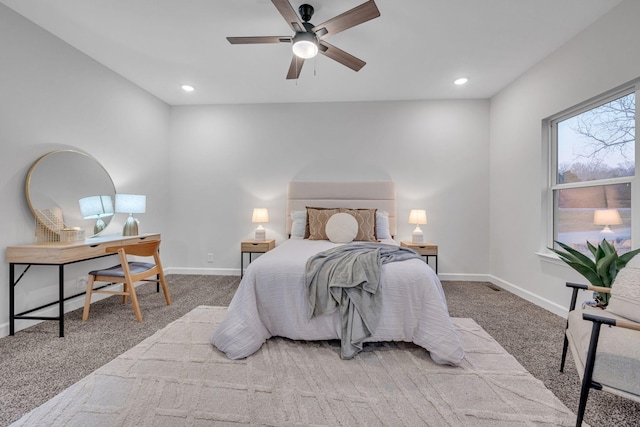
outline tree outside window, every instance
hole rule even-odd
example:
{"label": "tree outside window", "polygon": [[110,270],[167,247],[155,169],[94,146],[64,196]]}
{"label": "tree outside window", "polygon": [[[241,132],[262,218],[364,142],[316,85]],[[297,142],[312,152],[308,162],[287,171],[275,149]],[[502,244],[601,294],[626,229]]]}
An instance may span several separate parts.
{"label": "tree outside window", "polygon": [[563,242],[588,255],[587,241],[596,244],[604,238],[613,243],[620,254],[631,250],[631,188],[635,174],[635,92],[630,90],[623,94],[606,99],[595,105],[575,111],[551,122],[552,138],[555,155],[555,181],[552,187],[554,207],[553,216],[553,239]]}

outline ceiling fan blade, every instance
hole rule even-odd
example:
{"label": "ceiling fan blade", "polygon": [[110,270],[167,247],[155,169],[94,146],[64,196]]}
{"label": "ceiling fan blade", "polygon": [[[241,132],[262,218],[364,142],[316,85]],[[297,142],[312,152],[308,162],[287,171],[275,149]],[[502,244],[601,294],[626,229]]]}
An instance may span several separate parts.
{"label": "ceiling fan blade", "polygon": [[304,59],[300,58],[295,55],[294,54],[288,71],[288,73],[286,79],[298,79],[299,76],[303,65],[304,63]]}
{"label": "ceiling fan blade", "polygon": [[367,63],[358,58],[328,43],[324,41],[320,41],[319,52],[320,53],[348,67],[357,72]]}
{"label": "ceiling fan blade", "polygon": [[288,0],[272,0],[272,2],[289,25],[293,31],[298,32],[307,32],[297,14],[291,5]]}
{"label": "ceiling fan blade", "polygon": [[256,36],[254,37],[227,37],[227,40],[232,44],[263,44],[272,43],[291,42],[291,36]]}
{"label": "ceiling fan blade", "polygon": [[370,0],[358,6],[321,24],[314,27],[313,31],[321,38],[327,37],[333,35],[380,16],[380,13],[374,1]]}

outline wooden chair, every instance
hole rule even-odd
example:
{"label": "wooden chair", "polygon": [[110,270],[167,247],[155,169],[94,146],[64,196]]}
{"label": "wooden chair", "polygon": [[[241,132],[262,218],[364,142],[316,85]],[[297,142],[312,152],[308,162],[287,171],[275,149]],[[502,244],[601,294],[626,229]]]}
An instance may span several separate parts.
{"label": "wooden chair", "polygon": [[[590,389],[603,390],[635,401],[640,402],[640,268],[627,266],[619,272],[612,288],[605,288],[567,282],[567,287],[573,288],[572,296],[565,334],[560,371],[563,371],[568,347],[570,347],[578,373],[582,381],[576,425],[581,427]],[[602,293],[611,293],[611,299],[606,310],[591,308],[575,309],[578,291],[587,290]]]}
{"label": "wooden chair", "polygon": [[[118,295],[123,295],[123,303],[127,303],[127,297],[131,297],[133,309],[138,322],[142,321],[142,318],[135,289],[135,283],[141,281],[157,282],[161,285],[167,305],[171,304],[169,293],[159,255],[160,240],[142,243],[107,247],[105,253],[118,253],[120,260],[120,264],[106,269],[90,271],[82,320],[87,320],[90,308],[92,293],[98,293]],[[122,291],[94,289],[94,282],[123,283]],[[128,261],[127,255],[154,258],[155,263],[137,262]],[[148,279],[154,275],[157,279]]]}

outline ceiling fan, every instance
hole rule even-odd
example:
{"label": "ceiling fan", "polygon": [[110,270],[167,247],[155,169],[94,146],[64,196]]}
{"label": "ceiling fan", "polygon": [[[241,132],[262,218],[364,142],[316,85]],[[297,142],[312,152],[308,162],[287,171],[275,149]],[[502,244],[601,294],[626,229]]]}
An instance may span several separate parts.
{"label": "ceiling fan", "polygon": [[231,44],[292,43],[293,57],[286,78],[291,79],[298,79],[304,60],[314,57],[319,53],[344,65],[356,71],[360,70],[366,63],[360,59],[326,42],[326,38],[380,16],[380,13],[374,1],[370,0],[321,24],[315,26],[308,21],[313,17],[314,9],[310,4],[302,4],[299,8],[300,20],[288,0],[271,0],[274,5],[295,33],[293,36],[266,36],[244,37],[226,37]]}

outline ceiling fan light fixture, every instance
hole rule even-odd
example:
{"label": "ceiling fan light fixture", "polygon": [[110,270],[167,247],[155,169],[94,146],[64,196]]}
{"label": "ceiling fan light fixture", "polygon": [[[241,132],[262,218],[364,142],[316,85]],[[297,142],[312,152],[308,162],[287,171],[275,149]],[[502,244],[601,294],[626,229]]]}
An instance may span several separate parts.
{"label": "ceiling fan light fixture", "polygon": [[308,32],[299,32],[294,36],[293,41],[292,50],[295,55],[301,58],[306,59],[312,58],[316,56],[318,52],[318,40],[315,34]]}

